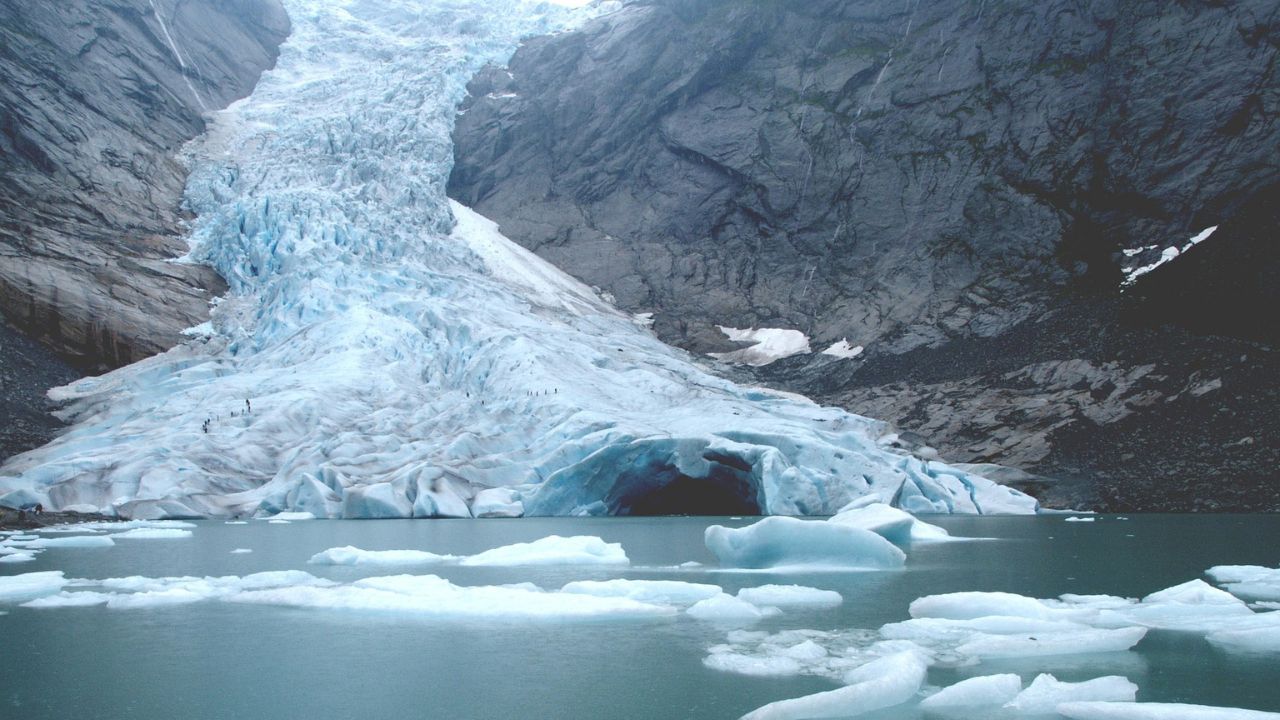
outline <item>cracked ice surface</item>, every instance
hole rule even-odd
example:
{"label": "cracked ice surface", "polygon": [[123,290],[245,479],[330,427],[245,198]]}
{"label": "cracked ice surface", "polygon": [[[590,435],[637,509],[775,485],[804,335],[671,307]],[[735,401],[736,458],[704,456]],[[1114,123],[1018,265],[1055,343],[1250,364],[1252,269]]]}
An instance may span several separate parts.
{"label": "cracked ice surface", "polygon": [[471,516],[478,492],[505,487],[499,514],[622,514],[666,483],[698,481],[774,514],[831,514],[852,499],[869,495],[912,512],[1034,512],[1035,500],[955,469],[893,454],[875,445],[881,424],[788,395],[741,387],[707,373],[685,353],[669,348],[576,281],[503,237],[493,223],[446,199],[444,187],[452,162],[450,131],[467,79],[487,61],[504,62],[523,35],[554,31],[585,19],[584,12],[521,1],[286,0],[294,31],[252,96],[213,116],[209,133],[186,151],[193,166],[186,197],[195,214],[188,261],[210,264],[226,278],[231,291],[216,304],[209,325],[166,354],[53,391],[75,426],[48,446],[15,458],[0,471],[0,493],[57,508],[78,504],[137,518],[307,511],[318,517]]}

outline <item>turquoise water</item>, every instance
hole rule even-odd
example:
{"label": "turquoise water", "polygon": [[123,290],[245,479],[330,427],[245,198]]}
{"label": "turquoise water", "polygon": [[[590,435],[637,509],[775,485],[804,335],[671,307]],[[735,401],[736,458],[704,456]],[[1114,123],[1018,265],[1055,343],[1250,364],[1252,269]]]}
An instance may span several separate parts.
{"label": "turquoise water", "polygon": [[[836,687],[820,678],[756,678],[713,671],[701,665],[708,647],[724,641],[726,630],[681,615],[673,619],[581,623],[440,621],[323,610],[207,602],[141,610],[111,610],[101,607],[36,610],[13,606],[0,620],[0,718],[734,718],[768,702]],[[769,583],[797,583],[841,591],[846,602],[838,608],[787,612],[752,629],[872,629],[907,617],[908,603],[921,595],[966,590],[1000,590],[1047,598],[1069,592],[1139,596],[1198,577],[1213,564],[1280,565],[1280,516],[1107,516],[1094,523],[1066,523],[1059,517],[931,517],[956,535],[993,538],[980,542],[915,546],[904,571],[774,575],[717,572],[701,538],[707,524],[747,524],[718,518],[529,519],[469,521],[314,521],[289,524],[200,522],[191,539],[123,542],[106,549],[50,549],[30,563],[2,567],[0,575],[61,569],[70,577],[241,575],[266,570],[299,569],[337,580],[403,572],[435,573],[463,585],[531,582],[552,589],[572,580],[621,577],[717,583],[729,591]],[[1018,671],[1027,680],[1043,670],[1069,681],[1122,673],[1140,686],[1138,700],[1198,703],[1280,711],[1280,657],[1237,656],[1215,649],[1198,636],[1153,631],[1131,652],[987,662],[975,667],[931,670],[929,683],[941,686],[971,675]],[[551,535],[595,535],[624,544],[632,568],[589,567],[374,569],[306,565],[310,555],[337,545],[466,554]],[[917,718],[920,712],[904,705],[863,718]],[[713,567],[673,571],[669,566],[693,560]],[[253,554],[230,555],[238,547],[253,548]]]}

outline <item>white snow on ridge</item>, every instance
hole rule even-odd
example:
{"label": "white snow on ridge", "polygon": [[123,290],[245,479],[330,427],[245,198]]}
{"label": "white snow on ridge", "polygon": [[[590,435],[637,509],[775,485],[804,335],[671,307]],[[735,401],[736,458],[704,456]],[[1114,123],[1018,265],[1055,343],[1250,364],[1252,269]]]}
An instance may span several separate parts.
{"label": "white snow on ridge", "polygon": [[737,350],[720,353],[709,353],[709,356],[725,362],[743,364],[753,366],[763,366],[784,358],[799,354],[807,354],[811,352],[808,339],[803,332],[794,329],[760,328],[741,329],[723,326],[717,326],[732,341],[753,343],[751,346]]}
{"label": "white snow on ridge", "polygon": [[[1210,226],[1191,238],[1180,248],[1176,246],[1165,247],[1159,259],[1151,263],[1140,267],[1128,267],[1123,269],[1125,276],[1121,287],[1127,287],[1135,283],[1138,278],[1175,259],[1180,255],[1209,237],[1217,230],[1219,226]],[[1123,251],[1126,257],[1133,257],[1158,246],[1153,245],[1141,248]]]}
{"label": "white snow on ridge", "polygon": [[843,359],[851,359],[860,356],[864,349],[862,345],[856,346],[852,346],[845,338],[833,344],[821,352],[822,354],[832,356]]}
{"label": "white snow on ridge", "polygon": [[74,425],[49,445],[12,459],[0,469],[0,503],[8,493],[56,508],[78,505],[136,518],[310,513],[316,517],[471,517],[480,495],[485,515],[625,514],[671,478],[727,478],[725,493],[768,514],[830,514],[857,497],[870,496],[914,512],[1034,512],[1035,500],[960,470],[906,457],[877,446],[882,424],[788,395],[737,385],[703,371],[688,355],[664,345],[590,290],[502,236],[494,224],[446,199],[444,187],[452,161],[450,129],[468,78],[487,61],[503,62],[524,34],[556,30],[579,20],[570,12],[523,0],[471,3],[352,0],[340,4],[286,0],[293,27],[274,69],[265,73],[252,96],[213,116],[209,134],[192,146],[187,201],[196,214],[189,257],[217,268],[231,290],[212,312],[213,334],[114,372],[54,390]]}

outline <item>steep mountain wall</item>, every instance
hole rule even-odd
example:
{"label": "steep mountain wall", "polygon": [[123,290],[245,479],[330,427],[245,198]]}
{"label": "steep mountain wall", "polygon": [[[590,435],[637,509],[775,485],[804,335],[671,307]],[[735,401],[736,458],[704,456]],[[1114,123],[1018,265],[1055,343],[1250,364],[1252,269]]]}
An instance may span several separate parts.
{"label": "steep mountain wall", "polygon": [[[58,354],[42,364],[66,362],[83,373],[115,367],[166,349],[180,340],[180,331],[208,318],[208,301],[225,286],[210,268],[171,262],[183,253],[181,196],[187,172],[175,157],[184,143],[204,131],[203,115],[249,93],[263,70],[274,65],[277,46],[289,32],[289,18],[276,0],[77,0],[73,2],[26,2],[0,1],[0,183],[0,311],[13,327]],[[32,349],[6,329],[1,359],[4,376],[26,376]],[[6,406],[41,406],[42,388],[15,380],[0,385]],[[21,442],[5,440],[0,457],[41,442],[41,432]],[[65,366],[52,374],[61,378],[73,371]],[[28,360],[12,366],[7,360],[20,356]]]}
{"label": "steep mountain wall", "polygon": [[179,208],[186,172],[175,157],[184,142],[204,131],[203,112],[221,108],[250,91],[262,71],[273,64],[277,46],[288,33],[288,18],[275,0],[113,0],[58,3],[6,2],[0,4],[0,144],[0,306],[9,322],[86,369],[118,366],[170,347],[179,339],[179,331],[207,318],[207,302],[222,282],[210,269],[168,262],[187,250],[179,238],[183,216]]}
{"label": "steep mountain wall", "polygon": [[[766,368],[762,379],[895,422],[960,460],[1003,463],[1058,478],[1101,478],[1099,486],[1064,490],[1064,501],[1186,509],[1233,481],[1249,488],[1226,507],[1280,507],[1271,472],[1278,455],[1275,434],[1249,430],[1275,426],[1277,317],[1256,304],[1275,297],[1274,226],[1262,208],[1280,182],[1280,86],[1275,77],[1280,9],[1272,2],[889,2],[878,0],[809,3],[640,0],[574,33],[529,41],[508,65],[477,76],[456,127],[452,195],[500,223],[505,233],[639,312],[653,312],[658,336],[698,352],[732,348],[715,326],[795,328],[807,333],[815,351],[843,339],[867,349],[857,361],[805,355]],[[1221,227],[1210,239],[1122,291],[1125,269],[1147,265],[1212,225]],[[1167,504],[1160,485],[1172,477],[1181,489]],[[1152,451],[1171,460],[1136,467]],[[1197,407],[1172,413],[1181,398]]]}

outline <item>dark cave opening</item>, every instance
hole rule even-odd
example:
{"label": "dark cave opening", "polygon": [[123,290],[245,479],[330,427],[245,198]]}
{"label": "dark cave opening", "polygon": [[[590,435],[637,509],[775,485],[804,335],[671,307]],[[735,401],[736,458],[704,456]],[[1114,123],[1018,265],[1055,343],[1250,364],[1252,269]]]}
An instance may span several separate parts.
{"label": "dark cave opening", "polygon": [[756,488],[749,475],[741,470],[713,462],[711,472],[705,477],[692,477],[671,469],[659,474],[658,483],[645,483],[645,488],[618,501],[615,513],[619,515],[648,516],[693,515],[761,515]]}

